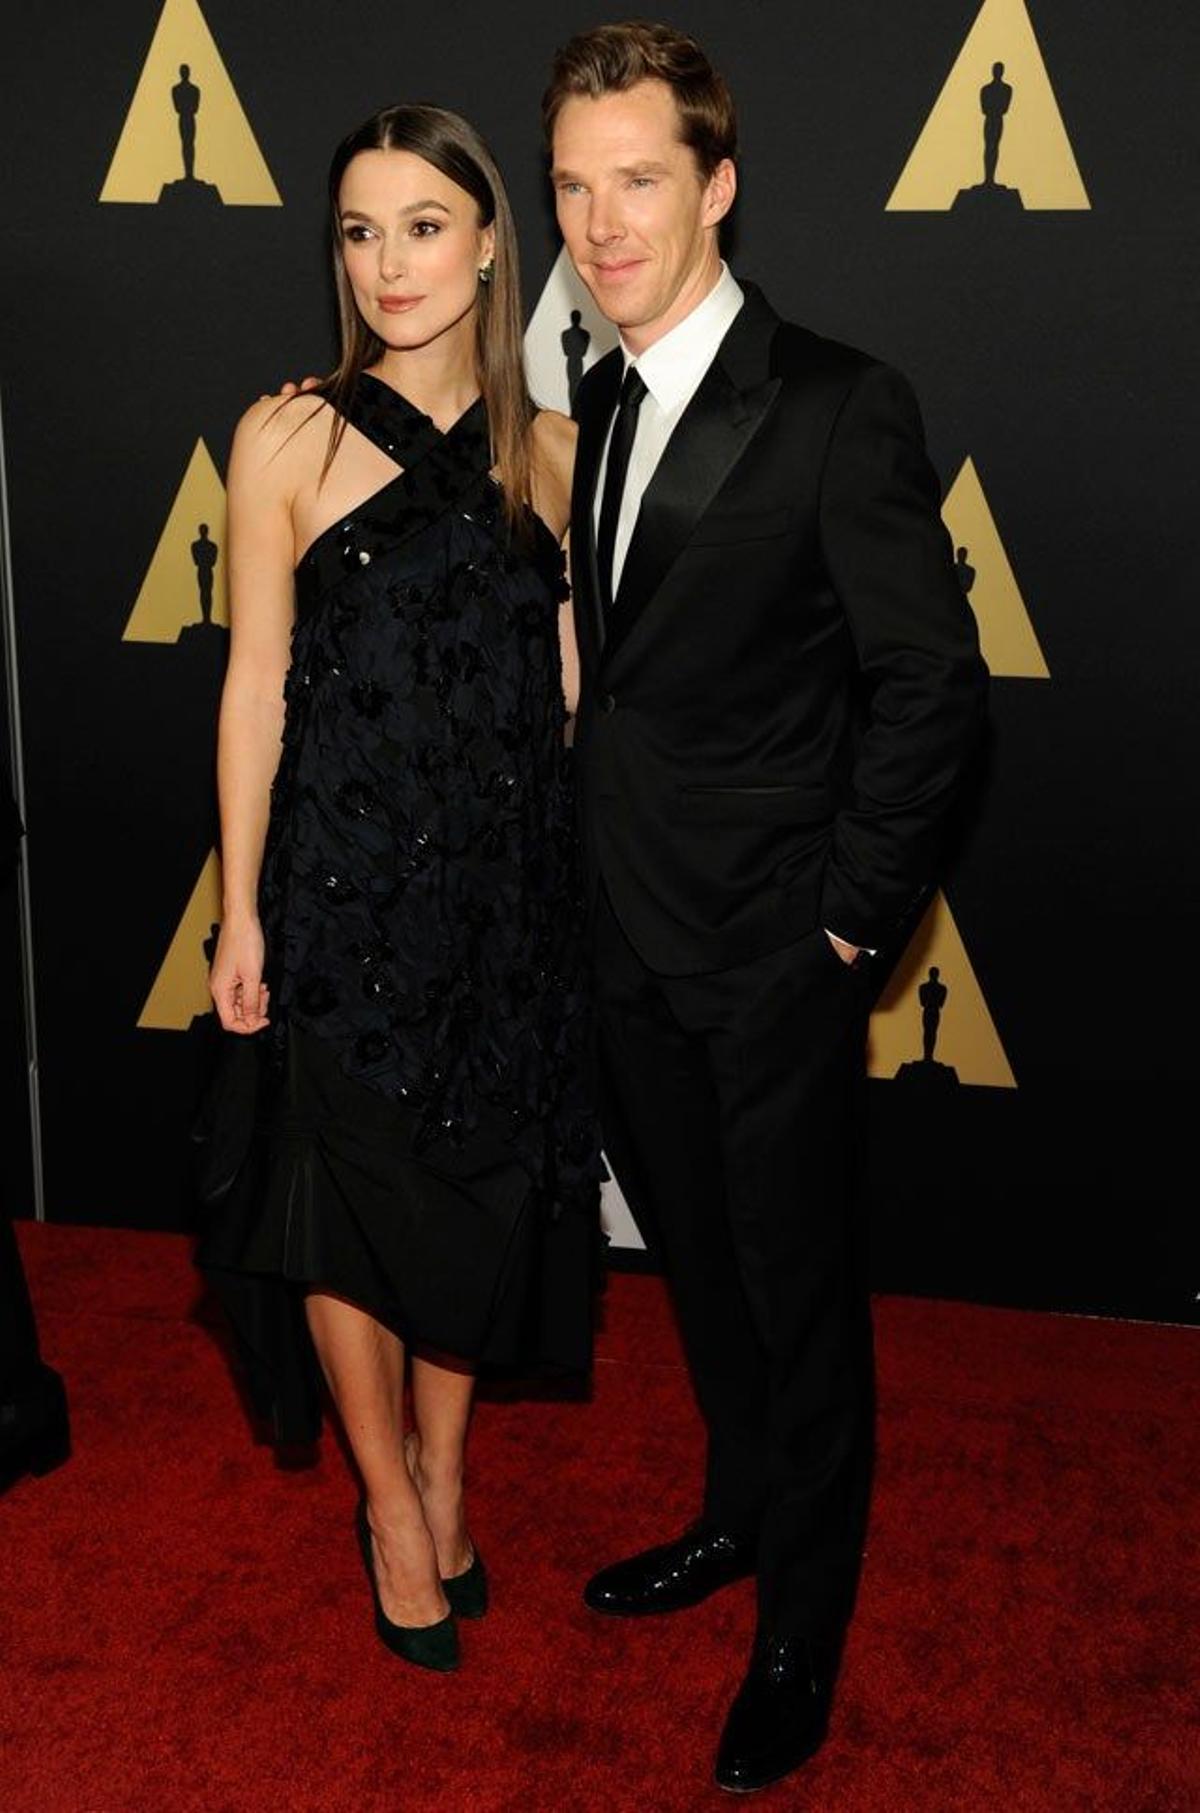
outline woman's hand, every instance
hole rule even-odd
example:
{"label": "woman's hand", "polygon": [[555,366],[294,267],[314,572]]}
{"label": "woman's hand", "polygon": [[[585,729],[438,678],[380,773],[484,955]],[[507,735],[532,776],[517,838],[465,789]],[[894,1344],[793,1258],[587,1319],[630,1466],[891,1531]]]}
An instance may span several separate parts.
{"label": "woman's hand", "polygon": [[254,1034],[268,1025],[269,990],[262,980],[264,941],[259,921],[255,918],[239,921],[227,920],[222,924],[209,981],[210,990],[222,1027],[227,1031],[239,1034]]}

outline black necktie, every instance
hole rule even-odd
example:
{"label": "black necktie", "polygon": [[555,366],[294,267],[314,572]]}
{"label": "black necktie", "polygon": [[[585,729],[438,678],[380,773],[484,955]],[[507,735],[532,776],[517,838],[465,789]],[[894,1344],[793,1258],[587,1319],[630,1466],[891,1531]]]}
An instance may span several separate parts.
{"label": "black necktie", "polygon": [[610,440],[597,537],[597,568],[603,608],[606,617],[611,613],[613,601],[613,564],[617,526],[631,452],[636,432],[639,407],[648,390],[635,366],[627,369],[622,385]]}

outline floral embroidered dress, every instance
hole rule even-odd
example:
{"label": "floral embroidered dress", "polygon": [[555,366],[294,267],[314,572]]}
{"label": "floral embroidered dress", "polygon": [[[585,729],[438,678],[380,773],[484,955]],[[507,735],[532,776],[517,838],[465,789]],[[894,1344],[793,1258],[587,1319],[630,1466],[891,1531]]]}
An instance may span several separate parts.
{"label": "floral embroidered dress", "polygon": [[347,410],[348,421],[398,463],[397,477],[315,540],[299,564],[282,756],[274,785],[260,891],[273,1024],[263,1159],[204,1243],[205,1268],[325,1286],[363,1304],[407,1337],[471,1357],[587,1365],[601,1167],[586,1079],[588,1036],[558,624],[565,587],[561,549],[536,515],[512,535],[491,465],[486,409],[480,400],[445,434],[388,386],[364,373]]}

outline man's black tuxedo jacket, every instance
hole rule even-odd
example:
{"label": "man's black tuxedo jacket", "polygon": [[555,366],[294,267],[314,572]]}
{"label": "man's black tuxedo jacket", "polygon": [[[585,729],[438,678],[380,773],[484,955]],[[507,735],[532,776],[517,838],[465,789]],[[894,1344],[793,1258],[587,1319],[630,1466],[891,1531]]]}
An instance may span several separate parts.
{"label": "man's black tuxedo jacket", "polygon": [[621,925],[645,963],[660,974],[688,975],[742,964],[822,926],[861,946],[893,945],[930,889],[945,817],[978,736],[986,682],[973,616],[957,580],[915,399],[902,377],[860,353],[780,321],[758,291],[746,285],[746,300],[673,434],[645,493],[609,621],[603,622],[596,579],[593,501],[598,467],[623,372],[619,348],[597,363],[580,384],[571,541],[575,616],[583,677],[575,737],[588,898],[603,881]]}

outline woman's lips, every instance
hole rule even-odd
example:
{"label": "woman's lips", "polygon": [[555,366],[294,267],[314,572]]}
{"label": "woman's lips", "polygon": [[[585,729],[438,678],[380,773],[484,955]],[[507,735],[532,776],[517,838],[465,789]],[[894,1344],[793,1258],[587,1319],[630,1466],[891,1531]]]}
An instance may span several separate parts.
{"label": "woman's lips", "polygon": [[378,306],[383,312],[392,313],[401,313],[412,309],[425,299],[421,296],[407,297],[388,296],[378,298]]}

